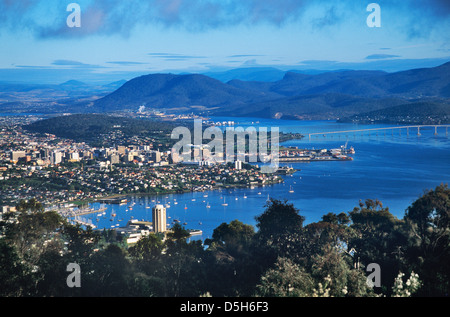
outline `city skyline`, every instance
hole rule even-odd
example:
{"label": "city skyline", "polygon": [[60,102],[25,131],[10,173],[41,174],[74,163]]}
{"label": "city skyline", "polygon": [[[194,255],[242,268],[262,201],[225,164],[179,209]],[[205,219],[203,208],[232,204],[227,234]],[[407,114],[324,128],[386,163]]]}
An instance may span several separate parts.
{"label": "city skyline", "polygon": [[450,5],[445,1],[378,1],[381,27],[370,27],[366,21],[372,12],[368,10],[369,1],[284,1],[226,1],[135,1],[131,3],[120,1],[83,0],[75,2],[80,8],[80,27],[69,27],[67,21],[72,12],[67,10],[71,1],[35,1],[18,2],[0,1],[0,39],[6,44],[0,52],[0,81],[59,83],[72,79],[105,83],[150,73],[165,72],[181,73],[188,72],[204,73],[246,67],[273,67],[283,70],[295,69],[302,70],[369,69],[396,71],[413,68],[437,66],[449,60],[450,50],[448,30],[450,25]]}

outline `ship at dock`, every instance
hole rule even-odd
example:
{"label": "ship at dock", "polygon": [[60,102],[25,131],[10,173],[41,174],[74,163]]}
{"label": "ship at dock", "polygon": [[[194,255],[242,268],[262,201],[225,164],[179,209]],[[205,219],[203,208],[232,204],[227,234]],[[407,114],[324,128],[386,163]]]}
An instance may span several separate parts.
{"label": "ship at dock", "polygon": [[291,148],[287,148],[279,151],[279,162],[302,162],[335,161],[352,161],[354,157],[350,156],[356,153],[353,147],[347,148],[347,143],[339,148],[329,149],[298,149],[297,147]]}

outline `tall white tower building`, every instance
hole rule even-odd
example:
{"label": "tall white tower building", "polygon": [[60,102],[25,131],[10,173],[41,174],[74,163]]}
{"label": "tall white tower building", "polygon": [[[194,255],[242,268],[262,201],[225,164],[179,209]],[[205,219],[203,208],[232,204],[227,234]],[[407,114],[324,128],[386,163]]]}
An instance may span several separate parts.
{"label": "tall white tower building", "polygon": [[161,232],[165,232],[167,228],[166,221],[166,208],[162,205],[156,205],[152,210],[153,226],[155,234],[156,233]]}

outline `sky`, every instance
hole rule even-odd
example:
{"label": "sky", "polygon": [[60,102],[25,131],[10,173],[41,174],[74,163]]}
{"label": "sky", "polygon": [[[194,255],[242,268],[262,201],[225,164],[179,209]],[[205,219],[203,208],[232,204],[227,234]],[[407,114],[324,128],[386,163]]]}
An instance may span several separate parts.
{"label": "sky", "polygon": [[[450,60],[450,0],[389,0],[373,2],[369,0],[137,0],[0,0],[0,82],[60,83],[72,79],[92,83],[105,83],[123,79],[127,80],[143,74],[167,72],[176,73],[204,73],[235,68],[260,67],[273,67],[283,70],[301,70],[376,69],[390,72],[413,68],[437,66]],[[67,20],[75,12],[66,10],[72,2],[79,6],[80,27],[69,27]],[[367,22],[369,15],[379,12],[379,27],[370,27]],[[378,4],[379,11],[367,11],[370,3]]]}

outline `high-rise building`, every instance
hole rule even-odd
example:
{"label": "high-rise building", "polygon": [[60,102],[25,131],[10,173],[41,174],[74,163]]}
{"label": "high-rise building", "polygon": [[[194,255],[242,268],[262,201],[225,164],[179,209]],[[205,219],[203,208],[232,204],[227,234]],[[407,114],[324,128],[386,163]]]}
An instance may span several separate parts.
{"label": "high-rise building", "polygon": [[156,163],[160,162],[161,160],[161,153],[158,151],[154,151],[150,153],[150,160]]}
{"label": "high-rise building", "polygon": [[156,205],[152,210],[153,225],[154,231],[155,233],[164,232],[165,232],[167,228],[166,219],[166,208],[162,205]]}
{"label": "high-rise building", "polygon": [[24,151],[11,151],[11,153],[10,157],[12,161],[16,161],[16,162],[21,158],[25,158],[26,154],[26,152]]}
{"label": "high-rise building", "polygon": [[52,151],[50,156],[50,160],[52,164],[60,164],[62,161],[63,153],[58,151]]}

